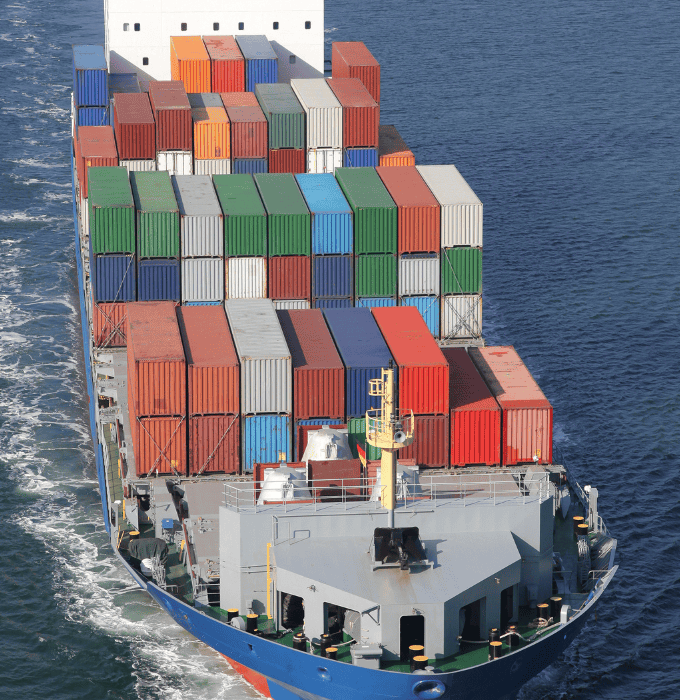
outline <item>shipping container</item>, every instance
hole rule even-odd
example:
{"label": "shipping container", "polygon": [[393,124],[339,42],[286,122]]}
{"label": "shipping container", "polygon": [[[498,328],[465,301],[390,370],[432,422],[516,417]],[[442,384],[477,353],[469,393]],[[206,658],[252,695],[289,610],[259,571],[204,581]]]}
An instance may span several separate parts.
{"label": "shipping container", "polygon": [[344,309],[353,307],[352,298],[341,298],[339,299],[327,298],[325,299],[313,299],[312,307],[319,309]]}
{"label": "shipping container", "polygon": [[402,167],[377,167],[376,171],[398,208],[398,253],[410,253],[423,252],[438,253],[440,248],[440,206],[414,166]]}
{"label": "shipping container", "polygon": [[304,419],[322,415],[341,420],[344,416],[345,398],[345,374],[344,367],[325,322],[322,311],[318,309],[310,310],[277,311],[277,315],[288,346],[291,352],[293,372],[293,411],[296,418]]}
{"label": "shipping container", "polygon": [[408,254],[399,257],[399,296],[430,295],[440,295],[440,265],[439,256],[435,254]]}
{"label": "shipping container", "polygon": [[365,297],[356,299],[356,306],[359,308],[388,308],[397,306],[397,300],[393,297]]}
{"label": "shipping container", "polygon": [[187,411],[189,416],[213,414],[239,414],[239,392],[240,372],[238,359],[230,329],[222,306],[178,307],[176,312],[187,364],[187,384],[188,400]]}
{"label": "shipping container", "polygon": [[231,154],[233,159],[255,159],[268,158],[268,121],[259,106],[245,106],[243,107],[227,107],[226,109],[231,125]]}
{"label": "shipping container", "polygon": [[500,465],[501,427],[501,410],[488,387],[464,348],[448,348],[441,349],[449,365],[450,381],[450,443],[451,447],[450,462],[452,467],[471,465]]}
{"label": "shipping container", "polygon": [[314,256],[312,266],[312,294],[314,298],[335,297],[333,298],[343,297],[347,298],[353,296],[353,257],[349,255],[342,256],[338,255],[331,256]]}
{"label": "shipping container", "polygon": [[225,286],[227,299],[259,299],[267,297],[267,259],[259,257],[231,257],[225,261]]}
{"label": "shipping container", "polygon": [[457,246],[483,247],[483,205],[454,165],[418,165],[417,169],[441,206],[441,248],[447,248]]}
{"label": "shipping container", "polygon": [[240,462],[240,415],[205,415],[188,418],[189,434],[188,469],[189,476],[197,476],[201,474],[220,473],[234,474],[239,472]]}
{"label": "shipping container", "polygon": [[278,83],[278,58],[270,43],[264,35],[240,35],[235,37],[238,46],[245,60],[245,68],[246,90],[250,92],[255,90],[256,85],[262,83]]}
{"label": "shipping container", "polygon": [[411,306],[417,308],[424,320],[431,334],[437,339],[440,335],[440,300],[438,296],[412,296],[400,298],[399,303],[400,306]]}
{"label": "shipping container", "polygon": [[180,260],[158,259],[145,259],[138,262],[137,271],[138,299],[142,301],[162,301],[166,300],[179,302],[181,298],[180,279]]}
{"label": "shipping container", "polygon": [[379,165],[387,167],[400,166],[415,166],[415,158],[413,152],[408,148],[394,125],[389,125],[379,124],[379,144],[378,149]]}
{"label": "shipping container", "polygon": [[245,61],[234,36],[204,36],[203,40],[211,62],[211,88],[213,92],[241,92],[245,90]]}
{"label": "shipping container", "polygon": [[284,310],[286,309],[291,310],[310,309],[310,303],[309,299],[273,299],[274,308],[277,310]]}
{"label": "shipping container", "polygon": [[378,148],[379,142],[378,130],[380,118],[380,108],[361,81],[355,78],[327,78],[327,83],[342,106],[343,136],[342,144],[344,148]]}
{"label": "shipping container", "polygon": [[128,94],[120,93],[115,95],[113,99],[114,111],[114,125],[116,140],[120,158],[127,160],[147,160],[156,158],[156,126],[148,94],[144,93]]}
{"label": "shipping container", "polygon": [[342,167],[343,163],[343,152],[341,148],[335,149],[310,149],[307,150],[307,172],[314,174],[324,174],[326,173],[333,174],[337,168]]}
{"label": "shipping container", "polygon": [[220,94],[217,92],[189,93],[186,94],[192,109],[199,108],[224,108],[224,106]]}
{"label": "shipping container", "polygon": [[225,158],[216,159],[194,160],[193,169],[195,175],[206,175],[210,176],[215,175],[226,175],[231,173],[231,159]]}
{"label": "shipping container", "polygon": [[74,150],[76,166],[81,194],[84,198],[88,198],[88,172],[91,167],[117,167],[119,163],[114,133],[111,126],[86,126],[79,128]]}
{"label": "shipping container", "polygon": [[355,296],[379,297],[396,296],[397,292],[397,259],[395,255],[389,254],[356,255],[355,266]]}
{"label": "shipping container", "polygon": [[394,308],[373,308],[371,311],[387,344],[391,354],[398,366],[399,406],[401,410],[410,410],[417,414],[426,415],[449,414],[449,366],[418,310],[413,307],[396,307]]}
{"label": "shipping container", "polygon": [[511,345],[497,347],[470,348],[470,356],[502,410],[502,428],[501,459],[503,465],[537,462],[541,464],[552,464],[553,424],[553,409],[529,371],[515,350]]}
{"label": "shipping container", "polygon": [[157,164],[155,159],[153,160],[140,159],[138,160],[120,160],[119,165],[126,168],[128,174],[132,172],[155,172],[157,169]]}
{"label": "shipping container", "polygon": [[93,292],[92,299],[93,304],[92,309],[93,343],[96,348],[126,347],[127,341],[127,319],[126,304],[122,302],[99,304],[95,302]]}
{"label": "shipping container", "polygon": [[342,130],[343,118],[342,107],[323,77],[310,79],[296,78],[291,80],[290,85],[306,115],[306,142],[307,148],[329,148],[338,149],[343,147]]}
{"label": "shipping container", "polygon": [[119,167],[97,167],[88,169],[88,209],[90,237],[93,254],[116,253],[135,253],[135,207],[126,169]]}
{"label": "shipping container", "polygon": [[398,451],[398,460],[413,460],[418,467],[437,468],[445,468],[449,466],[450,454],[449,444],[450,436],[450,421],[448,415],[424,416],[418,415],[414,417],[414,439],[412,444]]}
{"label": "shipping container", "polygon": [[140,93],[142,92],[138,78],[136,73],[110,73],[108,76],[108,84],[109,96],[110,98],[119,93]]}
{"label": "shipping container", "polygon": [[270,257],[281,255],[310,255],[311,251],[310,214],[293,174],[256,174],[254,178],[268,215],[268,253]]}
{"label": "shipping container", "polygon": [[176,175],[189,175],[193,174],[193,157],[191,152],[183,151],[158,151],[156,161],[157,171],[167,171],[171,176]]}
{"label": "shipping container", "polygon": [[224,304],[237,351],[241,364],[241,413],[246,414],[269,413],[281,413],[290,414],[292,410],[292,375],[291,356],[271,300],[265,299],[228,299]]}
{"label": "shipping container", "polygon": [[136,301],[136,278],[135,255],[91,255],[91,276],[94,299],[96,303],[107,302],[123,302]]}
{"label": "shipping container", "polygon": [[193,128],[193,151],[194,159],[205,159],[230,158],[230,123],[226,111],[223,107],[199,107],[191,109]]}
{"label": "shipping container", "polygon": [[348,418],[347,424],[350,448],[354,457],[359,457],[358,447],[364,450],[366,459],[369,460],[379,460],[381,457],[381,449],[368,444],[366,440],[366,422],[365,417]]}
{"label": "shipping container", "polygon": [[172,182],[180,216],[181,250],[182,257],[220,257],[224,255],[224,227],[222,210],[213,186],[212,180],[209,176],[189,175],[180,175],[172,177]]}
{"label": "shipping container", "polygon": [[110,109],[106,107],[76,107],[75,121],[76,127],[87,126],[106,126],[110,125]]}
{"label": "shipping container", "polygon": [[228,177],[214,176],[213,183],[224,217],[224,232],[225,240],[224,251],[226,256],[258,256],[265,257],[267,253],[267,214],[252,176],[248,175],[232,175]]}
{"label": "shipping container", "polygon": [[156,151],[192,151],[192,130],[191,107],[182,81],[153,81],[149,83],[149,96],[156,124]]}
{"label": "shipping container", "polygon": [[259,103],[253,91],[243,92],[227,91],[229,92],[220,92],[220,97],[226,110],[233,107],[256,107],[261,111]]}
{"label": "shipping container", "polygon": [[186,416],[186,363],[174,303],[136,303],[127,305],[128,327],[127,366],[128,384],[136,417],[161,416]]}
{"label": "shipping container", "polygon": [[333,421],[329,418],[319,418],[315,417],[310,419],[300,419],[295,421],[293,440],[293,444],[295,451],[294,459],[301,460],[308,443],[310,433],[326,427],[338,430],[347,430],[347,425],[341,422]]}
{"label": "shipping container", "polygon": [[307,256],[280,256],[270,258],[268,262],[268,275],[269,279],[268,290],[268,296],[273,299],[310,298],[311,294],[311,259]]}
{"label": "shipping container", "polygon": [[326,460],[309,460],[307,466],[308,480],[314,482],[315,490],[313,494],[316,502],[323,501],[335,502],[340,501],[364,501],[367,495],[362,476],[363,467],[360,459],[330,459]]}
{"label": "shipping container", "polygon": [[224,258],[182,258],[181,263],[181,297],[183,303],[194,302],[222,301],[225,297],[224,290],[225,273],[224,268]]}
{"label": "shipping container", "polygon": [[268,172],[268,158],[243,158],[241,159],[233,159],[232,164],[232,174],[247,174],[252,175],[266,173]]}
{"label": "shipping container", "polygon": [[131,417],[131,426],[133,433],[133,444],[135,459],[136,477],[161,475],[186,476],[187,430],[187,423],[185,417],[148,417],[136,418]]}
{"label": "shipping container", "polygon": [[357,168],[376,167],[378,164],[378,160],[377,149],[371,148],[348,148],[343,150],[343,166],[347,168]]}
{"label": "shipping container", "polygon": [[[311,215],[311,245],[312,253],[316,255],[349,254],[353,253],[353,213],[336,180],[331,174],[302,174],[295,177]],[[352,295],[350,290],[346,295]]]}
{"label": "shipping container", "polygon": [[380,103],[380,65],[372,55],[363,42],[332,42],[332,78],[356,78],[361,80],[375,102]]}
{"label": "shipping container", "polygon": [[441,288],[442,294],[479,294],[482,289],[482,250],[476,248],[461,247],[442,250],[441,267]]}
{"label": "shipping container", "polygon": [[306,172],[306,151],[303,149],[278,149],[269,151],[269,160],[268,173],[289,173],[294,174]]}
{"label": "shipping container", "polygon": [[173,81],[182,81],[187,92],[198,93],[211,91],[211,68],[210,57],[200,36],[170,36],[170,54],[171,76]]}
{"label": "shipping container", "polygon": [[179,210],[169,175],[165,172],[132,172],[130,176],[130,183],[135,202],[137,235],[137,250],[139,258],[165,258],[178,257],[180,252],[180,223]]}
{"label": "shipping container", "polygon": [[346,410],[345,414],[348,418],[362,416],[369,408],[380,406],[379,397],[369,397],[369,380],[381,377],[381,368],[387,368],[392,356],[369,309],[354,308],[348,309],[329,308],[324,310],[324,315],[346,369]]}
{"label": "shipping container", "polygon": [[288,148],[295,149],[305,149],[305,113],[297,99],[290,85],[283,83],[274,84],[257,84],[254,89],[255,95],[268,122],[269,150]]}
{"label": "shipping container", "polygon": [[[288,461],[292,456],[292,452],[290,428],[290,417],[286,415],[254,415],[243,417],[242,435],[243,471],[252,472],[254,463],[278,463],[282,461]],[[285,457],[281,460],[281,456]]]}
{"label": "shipping container", "polygon": [[76,106],[107,106],[109,97],[108,92],[108,69],[104,49],[101,45],[73,45],[73,93]]}
{"label": "shipping container", "polygon": [[467,338],[481,338],[482,330],[482,295],[452,295],[441,297],[441,312],[440,319],[442,339]]}

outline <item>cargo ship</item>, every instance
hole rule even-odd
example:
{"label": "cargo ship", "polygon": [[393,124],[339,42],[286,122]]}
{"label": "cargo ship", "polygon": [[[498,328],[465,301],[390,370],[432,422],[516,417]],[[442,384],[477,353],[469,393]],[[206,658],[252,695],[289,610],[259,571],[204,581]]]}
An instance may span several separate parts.
{"label": "cargo ship", "polygon": [[615,573],[616,542],[599,516],[597,488],[580,486],[552,456],[552,407],[512,346],[487,347],[482,334],[482,204],[454,165],[420,165],[393,125],[380,124],[380,65],[362,42],[335,42],[329,68],[324,63],[323,2],[261,3],[155,3],[142,9],[129,0],[105,4],[106,44],[73,47],[72,160],[76,256],[91,429],[105,526],[115,555],[133,579],[183,628],[215,650],[261,694],[277,699],[432,698],[481,699],[513,697],[524,683],[550,664],[578,636]]}

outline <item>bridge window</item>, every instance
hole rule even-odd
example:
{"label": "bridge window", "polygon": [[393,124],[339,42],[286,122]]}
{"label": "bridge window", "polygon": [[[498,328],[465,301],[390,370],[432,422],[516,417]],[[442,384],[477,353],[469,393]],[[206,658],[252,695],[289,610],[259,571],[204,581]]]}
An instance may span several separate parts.
{"label": "bridge window", "polygon": [[214,22],[216,23],[213,23],[213,29],[214,31],[218,31],[220,26],[218,22]]}
{"label": "bridge window", "polygon": [[123,31],[127,32],[128,30],[129,32],[129,23],[124,23],[123,26]]}
{"label": "bridge window", "polygon": [[305,29],[311,29],[311,21],[305,21]]}
{"label": "bridge window", "polygon": [[291,64],[295,64],[296,62],[296,56],[294,55],[290,55],[289,58],[289,63]]}
{"label": "bridge window", "polygon": [[238,29],[240,30],[244,30],[244,22],[239,22],[238,25]]}
{"label": "bridge window", "polygon": [[181,31],[187,31],[187,23],[181,23]]}
{"label": "bridge window", "polygon": [[273,22],[273,28],[274,30],[278,30],[279,28],[279,22]]}
{"label": "bridge window", "polygon": [[143,57],[142,62],[143,65],[145,66],[149,65],[149,61],[148,57]]}
{"label": "bridge window", "polygon": [[140,28],[140,23],[135,23],[134,26],[134,30],[135,32],[139,32],[141,27]]}

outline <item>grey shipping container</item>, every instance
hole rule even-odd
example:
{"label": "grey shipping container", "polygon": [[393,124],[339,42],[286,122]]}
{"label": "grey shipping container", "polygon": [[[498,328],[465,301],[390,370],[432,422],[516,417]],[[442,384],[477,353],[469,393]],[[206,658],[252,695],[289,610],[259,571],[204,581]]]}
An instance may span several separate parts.
{"label": "grey shipping container", "polygon": [[402,255],[399,260],[399,296],[428,295],[440,295],[440,269],[439,256],[430,254],[413,254],[411,255]]}
{"label": "grey shipping container", "polygon": [[188,258],[181,261],[181,274],[182,302],[218,302],[224,300],[224,258]]}
{"label": "grey shipping container", "polygon": [[212,183],[212,178],[207,175],[178,175],[171,177],[180,213],[181,245],[181,257],[203,257],[224,256],[224,238],[223,213]]}
{"label": "grey shipping container", "polygon": [[291,87],[306,114],[306,126],[307,148],[342,148],[342,107],[330,88],[323,78],[302,79],[298,78],[291,80]]}

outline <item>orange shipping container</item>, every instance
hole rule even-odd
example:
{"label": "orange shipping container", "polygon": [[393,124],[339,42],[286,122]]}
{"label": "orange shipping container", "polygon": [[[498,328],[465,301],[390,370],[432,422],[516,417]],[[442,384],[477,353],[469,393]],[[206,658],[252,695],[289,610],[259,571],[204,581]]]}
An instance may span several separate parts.
{"label": "orange shipping container", "polygon": [[93,297],[93,340],[95,347],[101,348],[114,347],[125,347],[127,343],[127,322],[126,303],[122,302],[110,303],[95,303]]}
{"label": "orange shipping container", "polygon": [[194,159],[217,159],[230,157],[230,123],[225,109],[221,107],[209,107],[205,108],[192,108]]}
{"label": "orange shipping container", "polygon": [[187,435],[185,418],[157,417],[148,417],[135,420],[133,427],[133,442],[137,477],[158,474],[179,475],[186,476],[186,441]]}
{"label": "orange shipping container", "polygon": [[383,125],[382,123],[379,127],[379,142],[378,153],[380,166],[415,166],[415,158],[413,152],[409,150],[396,128],[392,125]]}
{"label": "orange shipping container", "polygon": [[200,36],[170,37],[170,52],[172,80],[179,80],[183,82],[187,92],[198,93],[211,91],[211,72],[210,57]]}
{"label": "orange shipping container", "polygon": [[238,473],[240,461],[240,420],[238,415],[213,415],[211,416],[197,416],[189,418],[189,475],[195,475],[218,472],[223,473]]}
{"label": "orange shipping container", "polygon": [[211,76],[212,92],[241,92],[245,90],[245,61],[233,36],[213,36],[202,38],[211,61]]}

